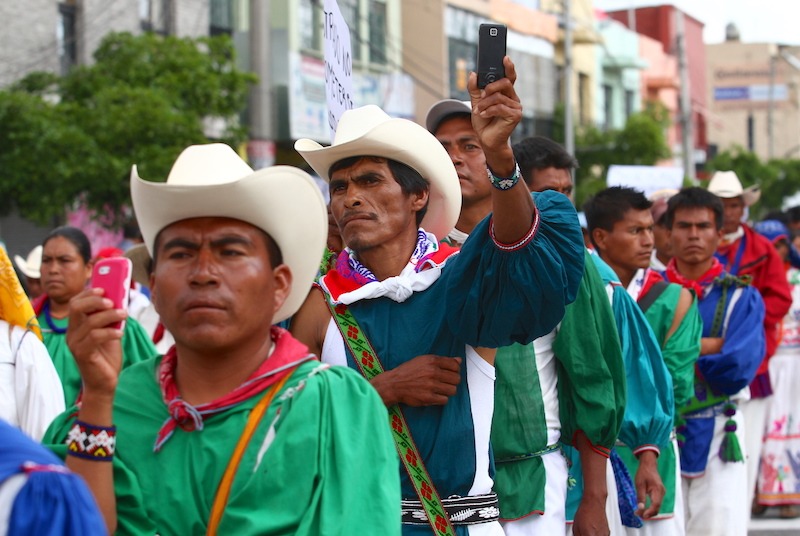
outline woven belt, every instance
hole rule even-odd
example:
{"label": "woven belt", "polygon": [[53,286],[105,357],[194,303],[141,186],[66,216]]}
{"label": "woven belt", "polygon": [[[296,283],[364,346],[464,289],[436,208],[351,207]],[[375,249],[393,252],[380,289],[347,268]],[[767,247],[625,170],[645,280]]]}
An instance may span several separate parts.
{"label": "woven belt", "polygon": [[556,443],[547,446],[539,451],[506,457],[507,458],[495,458],[495,464],[513,462],[526,459],[536,458],[561,450],[561,443]]}
{"label": "woven belt", "polygon": [[726,402],[724,401],[709,407],[707,407],[691,413],[686,413],[682,415],[683,419],[689,420],[690,419],[702,419],[714,417],[724,414],[725,406]]}
{"label": "woven belt", "polygon": [[[495,493],[490,494],[464,497],[455,496],[442,499],[442,503],[453,525],[467,525],[487,523],[499,520],[499,510],[498,499]],[[414,525],[429,525],[428,519],[420,501],[403,499],[401,503],[402,515],[402,523]]]}

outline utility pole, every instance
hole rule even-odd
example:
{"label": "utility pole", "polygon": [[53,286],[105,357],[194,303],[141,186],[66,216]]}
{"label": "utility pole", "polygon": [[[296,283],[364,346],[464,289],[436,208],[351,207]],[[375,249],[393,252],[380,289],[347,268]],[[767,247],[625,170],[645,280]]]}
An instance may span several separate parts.
{"label": "utility pole", "polygon": [[249,149],[251,163],[257,168],[264,167],[271,165],[270,159],[274,159],[274,149],[272,144],[274,139],[273,116],[273,106],[271,89],[270,62],[270,0],[250,0],[249,42],[251,69],[258,77],[258,82],[251,87],[249,105],[251,149]]}
{"label": "utility pole", "polygon": [[678,58],[680,83],[680,113],[681,135],[682,157],[684,176],[696,182],[693,152],[692,113],[685,40],[684,21],[683,12],[674,7],[676,31],[676,50]]}
{"label": "utility pole", "polygon": [[563,0],[564,46],[564,57],[563,84],[565,104],[564,113],[564,124],[565,146],[566,151],[571,155],[575,154],[572,100],[572,50],[573,42],[572,31],[571,0]]}
{"label": "utility pole", "polygon": [[775,97],[775,85],[777,54],[777,47],[772,43],[769,48],[770,57],[769,58],[769,84],[768,107],[767,127],[768,147],[768,160],[774,159],[774,119]]}

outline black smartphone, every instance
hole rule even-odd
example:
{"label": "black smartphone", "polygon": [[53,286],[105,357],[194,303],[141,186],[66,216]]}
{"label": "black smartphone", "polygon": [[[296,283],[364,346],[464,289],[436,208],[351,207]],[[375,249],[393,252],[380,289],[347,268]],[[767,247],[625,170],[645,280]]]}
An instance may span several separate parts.
{"label": "black smartphone", "polygon": [[505,72],[503,64],[503,59],[506,54],[507,26],[500,24],[481,24],[479,28],[479,34],[477,54],[477,64],[478,88],[484,88],[491,83],[505,77]]}

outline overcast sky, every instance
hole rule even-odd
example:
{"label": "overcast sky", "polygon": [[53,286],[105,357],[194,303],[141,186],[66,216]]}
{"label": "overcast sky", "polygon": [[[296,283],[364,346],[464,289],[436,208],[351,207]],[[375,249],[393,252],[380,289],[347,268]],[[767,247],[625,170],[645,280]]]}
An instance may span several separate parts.
{"label": "overcast sky", "polygon": [[604,10],[617,10],[631,7],[673,4],[704,23],[704,39],[706,43],[719,43],[725,39],[725,27],[730,21],[737,25],[743,42],[773,42],[796,45],[800,44],[800,0],[676,0],[672,1],[630,0],[594,0],[595,7]]}

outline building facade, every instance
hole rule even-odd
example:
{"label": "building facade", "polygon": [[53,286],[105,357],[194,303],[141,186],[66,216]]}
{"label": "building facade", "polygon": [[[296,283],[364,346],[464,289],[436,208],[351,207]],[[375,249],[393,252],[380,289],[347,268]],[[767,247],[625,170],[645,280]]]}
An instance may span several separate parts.
{"label": "building facade", "polygon": [[708,93],[710,116],[708,133],[709,143],[720,152],[737,146],[754,152],[762,159],[797,157],[800,152],[800,70],[792,64],[800,66],[800,62],[792,59],[800,56],[797,49],[765,43],[743,43],[734,38],[719,44],[707,46],[708,69],[707,74],[709,82]]}
{"label": "building facade", "polygon": [[[703,23],[670,5],[657,6],[608,12],[608,16],[618,21],[634,31],[660,43],[664,54],[677,56],[676,44],[678,35],[679,24],[678,17],[682,18],[684,33],[685,52],[688,74],[688,87],[691,110],[692,139],[691,144],[695,150],[692,159],[696,166],[703,164],[707,158],[707,147],[708,99],[706,76],[706,47],[703,41]],[[682,151],[681,144],[677,143],[671,147],[673,153],[679,161]],[[680,128],[678,124],[678,136],[680,136]]]}
{"label": "building facade", "polygon": [[[72,66],[90,64],[93,53],[105,35],[113,31],[137,33],[152,31],[164,34],[196,37],[209,34],[210,0],[27,0],[23,2],[0,2],[0,88],[6,87],[36,70],[65,75]],[[0,218],[0,237],[10,254],[24,255],[45,237],[51,228],[38,226],[14,214]],[[94,244],[110,245],[120,233],[108,233],[94,224],[81,225],[91,239],[101,235],[103,240]],[[78,211],[70,214],[67,221],[73,223],[86,220],[86,215]]]}
{"label": "building facade", "polygon": [[605,130],[614,129],[622,129],[630,115],[640,111],[642,107],[641,80],[640,72],[648,65],[640,59],[639,35],[622,24],[606,16],[596,22],[601,41],[597,48],[596,91],[600,98],[596,99],[594,115],[597,126]]}

